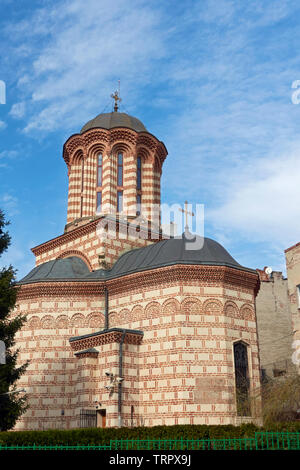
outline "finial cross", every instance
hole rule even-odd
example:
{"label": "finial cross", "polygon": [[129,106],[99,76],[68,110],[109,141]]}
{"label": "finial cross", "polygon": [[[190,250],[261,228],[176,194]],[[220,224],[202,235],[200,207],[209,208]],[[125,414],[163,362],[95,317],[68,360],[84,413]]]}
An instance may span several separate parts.
{"label": "finial cross", "polygon": [[122,100],[119,96],[119,92],[117,91],[116,90],[114,94],[111,94],[111,99],[112,97],[115,101],[114,108],[114,112],[117,112],[118,110],[118,101],[121,102]]}
{"label": "finial cross", "polygon": [[188,230],[189,226],[188,228],[188,215],[192,216],[196,215],[192,212],[188,211],[188,203],[189,202],[185,201],[185,209],[178,208],[180,209],[178,210],[185,214],[185,218],[186,222],[185,226],[185,230]]}

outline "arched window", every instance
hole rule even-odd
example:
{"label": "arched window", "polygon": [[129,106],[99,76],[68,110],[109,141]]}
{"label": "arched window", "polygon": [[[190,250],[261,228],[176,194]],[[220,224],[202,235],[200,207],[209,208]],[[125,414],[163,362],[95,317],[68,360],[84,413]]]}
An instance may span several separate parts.
{"label": "arched window", "polygon": [[123,191],[117,191],[117,212],[122,212],[123,208]]}
{"label": "arched window", "polygon": [[124,154],[120,153],[118,155],[118,160],[117,177],[117,185],[118,187],[122,187],[123,185],[123,155]]}
{"label": "arched window", "polygon": [[80,205],[80,217],[84,216],[83,215],[83,201],[84,183],[84,161],[82,157],[81,166],[81,188]]}
{"label": "arched window", "polygon": [[142,173],[141,175],[142,165],[141,157],[138,157],[137,160],[137,191],[140,191],[141,189],[141,183],[142,185],[141,179]]}
{"label": "arched window", "polygon": [[247,345],[240,341],[235,343],[234,344],[234,355],[235,377],[236,390],[237,412],[237,416],[251,416],[250,397],[249,398],[250,384],[249,375],[248,356]]}
{"label": "arched window", "polygon": [[122,212],[123,210],[123,155],[122,153],[118,153],[117,160],[117,212]]}
{"label": "arched window", "polygon": [[97,191],[97,207],[96,211],[97,213],[101,213],[102,207],[102,191]]}
{"label": "arched window", "polygon": [[97,187],[101,187],[102,185],[102,170],[103,158],[101,152],[98,156],[97,169]]}
{"label": "arched window", "polygon": [[103,170],[103,158],[102,153],[99,153],[97,157],[97,181],[96,200],[96,214],[100,213],[102,209],[102,190]]}
{"label": "arched window", "polygon": [[141,213],[142,191],[141,193],[142,187],[142,160],[140,156],[138,156],[137,159],[137,166],[136,181],[137,185],[136,187],[137,191],[136,204],[136,214],[139,216]]}

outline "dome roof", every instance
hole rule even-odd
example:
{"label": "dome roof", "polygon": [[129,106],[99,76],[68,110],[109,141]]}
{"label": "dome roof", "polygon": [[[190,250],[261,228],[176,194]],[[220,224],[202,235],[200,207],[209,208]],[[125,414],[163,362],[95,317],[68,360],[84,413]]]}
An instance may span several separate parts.
{"label": "dome roof", "polygon": [[93,128],[98,128],[111,129],[117,127],[124,127],[129,128],[138,132],[147,132],[147,130],[141,121],[138,119],[125,113],[115,112],[105,113],[100,114],[93,119],[86,123],[82,128],[80,132],[81,133]]}
{"label": "dome roof", "polygon": [[36,282],[56,280],[72,280],[93,281],[111,279],[121,277],[132,273],[136,273],[168,266],[177,265],[194,265],[225,266],[257,274],[255,270],[244,267],[237,262],[226,250],[221,244],[209,238],[197,236],[191,239],[184,236],[160,241],[139,249],[134,249],[123,254],[116,262],[110,270],[100,269],[90,272],[87,266],[83,260],[75,256],[63,259],[59,259],[47,262],[36,267],[18,283],[21,284]]}
{"label": "dome roof", "polygon": [[85,262],[81,259],[75,256],[66,258],[53,260],[37,266],[28,274],[20,281],[21,284],[47,280],[78,279],[90,272]]}
{"label": "dome roof", "polygon": [[[108,277],[119,277],[134,272],[138,272],[177,264],[196,265],[226,266],[254,272],[253,270],[243,267],[231,256],[221,244],[209,238],[197,236],[191,239],[184,236],[160,241],[143,248],[132,250],[122,255],[116,262],[108,274]],[[88,277],[94,277],[98,271],[89,274]]]}

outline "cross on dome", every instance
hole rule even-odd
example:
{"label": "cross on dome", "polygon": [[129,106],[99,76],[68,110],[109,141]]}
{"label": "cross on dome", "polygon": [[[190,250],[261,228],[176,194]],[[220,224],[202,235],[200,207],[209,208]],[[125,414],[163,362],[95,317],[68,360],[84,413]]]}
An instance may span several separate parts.
{"label": "cross on dome", "polygon": [[188,215],[192,216],[196,215],[193,212],[189,211],[188,210],[188,203],[189,202],[185,201],[185,209],[178,208],[180,209],[178,210],[185,214],[185,221],[186,219],[185,227],[185,231],[188,231],[189,227],[188,226]]}
{"label": "cross on dome", "polygon": [[118,101],[121,102],[122,100],[119,95],[119,92],[116,90],[114,94],[111,94],[111,99],[112,97],[115,101],[114,108],[114,112],[117,112],[118,110]]}

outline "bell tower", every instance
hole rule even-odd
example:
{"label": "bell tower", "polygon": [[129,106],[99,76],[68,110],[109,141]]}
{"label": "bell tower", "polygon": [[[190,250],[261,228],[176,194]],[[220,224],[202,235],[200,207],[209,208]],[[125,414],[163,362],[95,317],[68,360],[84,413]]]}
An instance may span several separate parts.
{"label": "bell tower", "polygon": [[[120,98],[117,91],[112,96],[115,102],[113,112],[100,114],[85,124],[79,133],[72,135],[65,143],[63,149],[63,157],[67,165],[69,178],[67,220],[63,234],[32,249],[36,257],[37,265],[53,259],[75,256],[82,258],[91,271],[101,268],[107,269],[126,251],[153,243],[161,238],[160,219],[160,204],[161,200],[160,185],[163,164],[168,152],[164,144],[148,131],[140,120],[125,113],[119,112],[118,105]],[[110,229],[106,229],[106,233],[99,231],[99,225],[113,219],[114,227],[112,238]]]}
{"label": "bell tower", "polygon": [[118,91],[112,96],[115,101],[114,112],[101,114],[83,126],[79,134],[72,135],[66,142],[63,149],[63,156],[68,168],[69,183],[67,224],[65,228],[67,232],[98,217],[112,214],[118,217],[125,216],[132,220],[139,214],[150,222],[153,218],[155,210],[160,206],[160,182],[163,163],[167,155],[166,146],[153,135],[149,133],[140,120],[127,114],[118,112]]}

